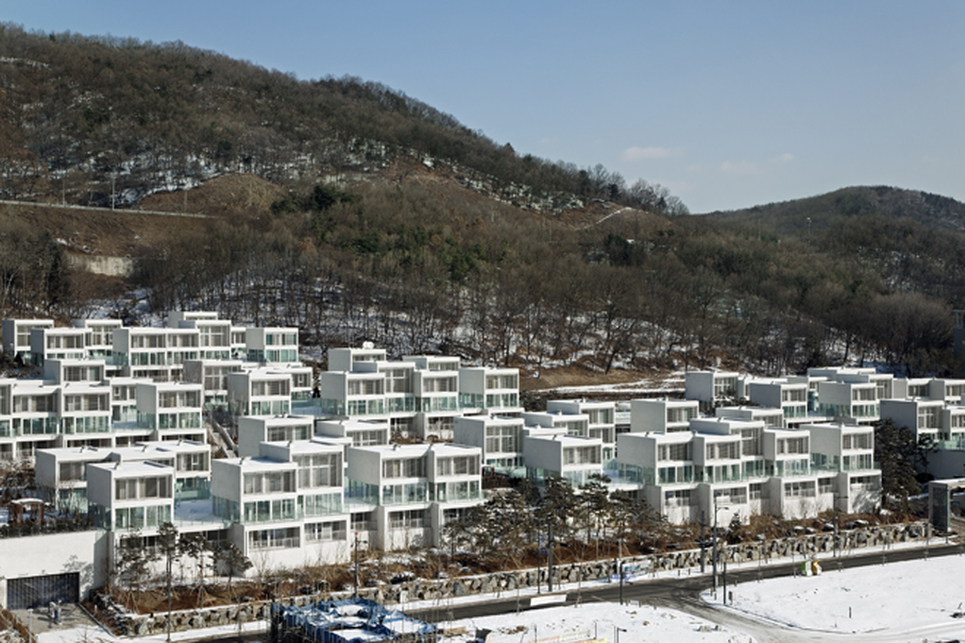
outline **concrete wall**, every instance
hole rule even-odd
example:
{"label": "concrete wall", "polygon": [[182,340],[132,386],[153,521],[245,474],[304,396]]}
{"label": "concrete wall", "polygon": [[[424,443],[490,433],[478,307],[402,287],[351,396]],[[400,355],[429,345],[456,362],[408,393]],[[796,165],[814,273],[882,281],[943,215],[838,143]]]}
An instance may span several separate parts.
{"label": "concrete wall", "polygon": [[6,607],[8,579],[59,574],[74,572],[79,572],[81,598],[85,597],[92,588],[104,585],[106,580],[108,549],[110,536],[106,531],[86,531],[2,539],[0,562],[0,606]]}
{"label": "concrete wall", "polygon": [[[517,589],[535,588],[537,583],[546,588],[548,572],[545,567],[540,570],[530,569],[440,580],[420,580],[371,588],[359,588],[359,596],[385,604],[399,604],[403,609],[406,601],[441,600],[474,594],[513,592]],[[797,537],[754,542],[720,547],[720,554],[731,564],[735,564],[789,557],[816,558],[831,556],[836,549],[834,533],[826,532]],[[171,629],[176,632],[222,625],[232,625],[269,617],[269,602],[253,602],[239,605],[175,612],[171,616]],[[926,521],[911,524],[872,526],[840,531],[837,538],[837,551],[847,553],[868,547],[913,541],[924,541],[930,534]],[[652,572],[700,569],[701,561],[709,572],[712,561],[712,549],[673,552],[623,559],[624,564]],[[119,611],[116,606],[101,604],[97,607],[106,612],[123,634],[131,636],[161,635],[167,629],[167,614],[136,615]],[[618,575],[618,563],[614,559],[554,567],[553,585],[610,578]],[[284,602],[303,607],[319,599],[338,599],[351,597],[352,591],[283,597]]]}

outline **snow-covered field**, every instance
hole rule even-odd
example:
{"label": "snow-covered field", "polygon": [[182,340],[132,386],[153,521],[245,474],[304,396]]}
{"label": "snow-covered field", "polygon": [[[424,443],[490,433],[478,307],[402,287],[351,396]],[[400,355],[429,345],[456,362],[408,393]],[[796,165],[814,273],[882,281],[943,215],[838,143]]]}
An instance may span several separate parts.
{"label": "snow-covered field", "polygon": [[681,612],[644,606],[622,606],[612,603],[588,603],[580,606],[554,607],[514,614],[453,622],[452,629],[466,628],[466,634],[442,640],[463,643],[472,641],[477,628],[493,630],[488,640],[494,643],[527,643],[538,641],[546,643],[587,641],[595,638],[613,643],[618,640],[627,643],[638,643],[642,641],[671,641],[675,643],[703,642],[708,643],[746,643],[754,640],[747,635]]}
{"label": "snow-covered field", "polygon": [[[932,641],[965,637],[965,556],[945,556],[936,558],[826,572],[817,576],[795,576],[733,586],[733,611],[794,629],[849,634],[862,634],[859,640],[876,641]],[[705,594],[704,598],[711,604],[718,603]]]}
{"label": "snow-covered field", "polygon": [[[925,560],[896,563],[839,571],[826,571],[818,576],[796,576],[732,586],[733,605],[725,608],[731,614],[757,622],[748,625],[748,630],[774,634],[774,641],[804,641],[931,642],[965,638],[965,616],[954,617],[965,612],[965,556],[949,556]],[[558,607],[457,622],[453,626],[466,628],[471,635],[476,627],[495,630],[494,643],[540,641],[551,636],[584,633],[614,642],[617,627],[622,641],[673,641],[677,643],[716,641],[732,643],[762,640],[732,624],[718,629],[706,620],[675,611],[644,606],[621,607],[615,604],[588,604],[578,607]],[[707,603],[721,608],[720,601],[705,595]],[[469,636],[453,639],[462,643],[472,640]]]}

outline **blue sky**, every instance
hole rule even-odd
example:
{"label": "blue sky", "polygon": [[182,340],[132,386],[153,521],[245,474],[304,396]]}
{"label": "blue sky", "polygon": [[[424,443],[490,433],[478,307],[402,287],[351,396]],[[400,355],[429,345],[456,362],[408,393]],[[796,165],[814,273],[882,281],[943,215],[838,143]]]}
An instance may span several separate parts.
{"label": "blue sky", "polygon": [[71,0],[0,0],[0,19],[33,30],[130,37],[157,42],[177,41],[297,75],[300,79],[350,75],[381,82],[455,116],[461,123],[521,152],[587,167],[601,163],[631,183],[639,178],[665,185],[695,212],[731,209],[809,196],[851,185],[889,185],[937,193],[965,201],[965,5],[952,0],[759,2],[486,1],[343,2],[278,0],[128,2]]}

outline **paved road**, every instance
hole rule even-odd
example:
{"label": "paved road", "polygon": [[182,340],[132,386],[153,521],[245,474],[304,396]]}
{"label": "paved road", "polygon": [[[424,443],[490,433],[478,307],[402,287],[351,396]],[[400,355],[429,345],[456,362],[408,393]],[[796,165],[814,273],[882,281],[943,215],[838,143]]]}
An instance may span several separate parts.
{"label": "paved road", "polygon": [[[867,636],[862,637],[835,635],[824,632],[810,632],[799,629],[785,628],[777,623],[767,623],[706,604],[700,597],[700,593],[710,588],[713,582],[710,574],[688,574],[683,569],[680,577],[653,579],[624,584],[623,595],[625,601],[636,600],[642,606],[666,607],[682,611],[751,635],[760,643],[792,643],[827,640],[833,637],[835,641],[870,640]],[[965,547],[959,544],[947,545],[942,544],[920,549],[895,549],[832,559],[821,559],[825,572],[864,566],[965,553]],[[522,611],[539,608],[529,608],[529,597],[518,598],[511,596],[506,598],[489,600],[482,603],[446,606],[409,612],[414,616],[438,623]],[[739,584],[792,575],[801,568],[798,563],[781,563],[756,566],[752,563],[745,563],[736,568],[728,568],[727,582]],[[604,586],[591,585],[578,592],[569,587],[565,594],[565,602],[546,606],[575,605],[578,601],[586,605],[596,602],[619,602],[620,589],[618,584]],[[906,633],[891,640],[909,640]]]}
{"label": "paved road", "polygon": [[[869,635],[850,635],[783,627],[778,623],[768,623],[707,604],[700,597],[700,593],[712,586],[711,574],[687,573],[683,570],[679,577],[645,580],[624,584],[623,597],[625,601],[638,601],[643,610],[649,606],[676,609],[751,635],[759,643],[807,643],[832,640],[838,643],[867,642],[872,640]],[[539,609],[529,607],[531,596],[506,595],[498,599],[491,598],[478,603],[445,605],[421,610],[406,610],[411,616],[438,623]],[[825,573],[850,568],[934,557],[965,554],[965,544],[940,545],[927,548],[895,549],[835,558],[821,558]],[[728,569],[726,582],[740,584],[791,575],[801,568],[799,561],[755,566],[752,562]],[[595,602],[619,602],[621,589],[617,583],[610,585],[591,584],[579,591],[571,588],[553,595],[566,598],[547,607],[581,604],[588,606]],[[913,640],[920,641],[926,637],[909,631],[875,638],[876,643]],[[267,632],[239,637],[235,636],[209,640],[216,643],[267,641],[269,637]],[[929,641],[943,640],[941,635],[950,633],[958,624],[950,624],[947,628],[933,629],[927,633]]]}

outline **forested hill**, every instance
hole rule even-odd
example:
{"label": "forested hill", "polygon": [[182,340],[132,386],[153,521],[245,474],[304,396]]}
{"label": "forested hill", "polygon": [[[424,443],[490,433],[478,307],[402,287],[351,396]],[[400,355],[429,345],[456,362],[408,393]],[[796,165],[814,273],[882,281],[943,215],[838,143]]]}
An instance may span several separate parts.
{"label": "forested hill", "polygon": [[6,198],[55,193],[71,203],[132,205],[153,192],[187,187],[228,172],[247,172],[275,181],[383,170],[399,156],[416,156],[430,163],[440,160],[458,166],[463,182],[538,209],[557,210],[571,206],[574,199],[601,198],[652,210],[682,212],[684,205],[661,187],[642,183],[627,187],[622,177],[599,166],[582,170],[573,165],[516,155],[509,143],[502,146],[428,105],[382,85],[353,78],[305,80],[179,43],[152,44],[124,38],[28,33],[16,25],[0,25],[0,163],[5,177],[0,192]]}
{"label": "forested hill", "polygon": [[707,215],[708,219],[729,226],[735,226],[759,237],[803,243],[819,255],[850,259],[852,263],[874,271],[885,287],[898,291],[924,293],[961,306],[965,298],[965,204],[946,197],[917,191],[877,186],[873,187],[851,187],[815,197],[754,207],[745,210]]}
{"label": "forested hill", "polygon": [[743,210],[710,213],[711,217],[761,226],[769,232],[806,238],[809,222],[813,233],[839,226],[844,220],[851,218],[863,219],[867,223],[876,222],[878,217],[908,219],[933,228],[965,232],[965,204],[944,196],[918,191],[882,186],[869,187],[848,187],[827,194],[790,201],[756,206]]}
{"label": "forested hill", "polygon": [[[403,93],[357,79],[303,80],[179,43],[163,45],[65,34],[35,34],[0,24],[0,197],[35,205],[0,205],[0,317],[54,317],[62,321],[104,309],[133,323],[152,323],[172,308],[208,309],[241,323],[299,326],[309,354],[370,339],[394,355],[441,351],[479,362],[515,365],[549,383],[562,373],[600,374],[623,370],[723,367],[778,374],[812,365],[868,360],[888,362],[910,373],[944,373],[956,367],[951,354],[952,307],[965,304],[965,239],[955,224],[963,205],[940,197],[883,188],[859,188],[740,213],[688,216],[682,203],[658,185],[640,181],[630,186],[616,173],[521,155]],[[174,219],[147,210],[202,215]],[[53,205],[104,206],[108,209],[63,209]]]}

